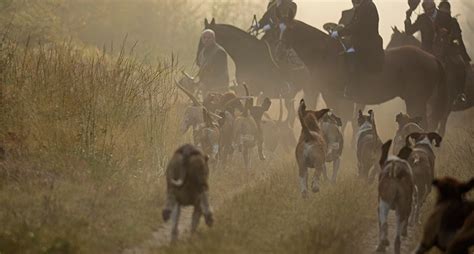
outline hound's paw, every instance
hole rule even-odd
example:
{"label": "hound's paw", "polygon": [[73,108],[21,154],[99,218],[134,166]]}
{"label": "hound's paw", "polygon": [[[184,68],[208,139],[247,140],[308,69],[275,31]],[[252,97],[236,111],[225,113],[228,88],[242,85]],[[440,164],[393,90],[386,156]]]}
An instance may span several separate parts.
{"label": "hound's paw", "polygon": [[313,193],[318,193],[320,190],[319,184],[315,182],[312,183],[312,187],[311,189]]}
{"label": "hound's paw", "polygon": [[214,214],[210,213],[204,216],[204,217],[206,225],[208,225],[209,227],[213,227],[212,226],[214,222],[213,215]]}
{"label": "hound's paw", "polygon": [[163,209],[162,213],[162,217],[165,222],[166,222],[170,219],[171,213],[172,211],[168,209]]}

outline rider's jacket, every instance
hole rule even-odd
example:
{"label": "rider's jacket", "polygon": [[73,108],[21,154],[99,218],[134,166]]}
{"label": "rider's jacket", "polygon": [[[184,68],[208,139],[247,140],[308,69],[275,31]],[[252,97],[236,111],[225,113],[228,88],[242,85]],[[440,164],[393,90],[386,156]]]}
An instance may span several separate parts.
{"label": "rider's jacket", "polygon": [[219,89],[226,88],[229,83],[229,77],[227,59],[227,54],[223,48],[217,44],[216,45],[208,48],[203,48],[199,53],[197,60],[197,64],[200,68],[199,76],[200,82],[204,84],[207,89]]}
{"label": "rider's jacket", "polygon": [[408,35],[412,35],[420,30],[421,34],[422,48],[423,49],[428,52],[433,53],[433,44],[436,32],[435,31],[435,27],[434,23],[435,19],[439,12],[437,9],[434,14],[430,15],[425,13],[419,15],[413,25],[411,21],[408,17],[405,21],[405,31]]}
{"label": "rider's jacket", "polygon": [[367,0],[355,9],[354,16],[350,23],[339,31],[339,36],[351,36],[351,40],[357,56],[358,61],[365,70],[370,72],[375,71],[379,71],[383,65],[384,59],[383,40],[379,33],[379,17],[377,9],[375,5],[371,0]]}
{"label": "rider's jacket", "polygon": [[267,6],[267,10],[258,23],[258,28],[261,29],[268,30],[277,26],[278,19],[277,16],[277,8],[279,8],[283,15],[287,15],[288,14],[288,10],[291,10],[293,17],[296,15],[297,7],[296,3],[295,3],[291,0],[271,0]]}
{"label": "rider's jacket", "polygon": [[468,54],[465,47],[462,36],[462,31],[458,22],[456,18],[452,17],[449,13],[444,12],[440,12],[437,16],[435,20],[435,29],[436,33],[434,41],[434,48],[435,54],[441,56],[448,56],[461,55],[464,62],[469,63],[471,59]]}

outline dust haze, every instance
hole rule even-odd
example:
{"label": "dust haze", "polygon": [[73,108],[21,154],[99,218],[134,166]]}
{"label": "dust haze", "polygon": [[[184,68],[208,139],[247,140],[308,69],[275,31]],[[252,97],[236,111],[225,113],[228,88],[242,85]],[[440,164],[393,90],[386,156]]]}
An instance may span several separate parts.
{"label": "dust haze", "polygon": [[[171,245],[172,225],[162,219],[162,210],[168,200],[166,172],[171,158],[180,145],[196,142],[192,131],[182,132],[183,117],[191,107],[197,106],[199,117],[204,118],[200,102],[193,102],[175,85],[183,76],[183,70],[195,76],[199,69],[195,63],[198,45],[205,18],[236,26],[244,30],[249,29],[254,14],[260,17],[265,11],[267,0],[2,0],[0,8],[0,253],[122,253],[126,254],[151,253],[374,253],[379,237],[377,206],[378,196],[377,183],[370,183],[358,177],[358,158],[353,136],[358,126],[350,126],[343,132],[344,146],[336,182],[322,181],[320,193],[310,193],[307,199],[302,199],[294,146],[279,145],[274,151],[265,150],[266,160],[258,158],[257,149],[250,150],[251,168],[244,167],[243,146],[232,144],[233,154],[227,167],[200,154],[200,163],[209,163],[209,201],[213,215],[213,226],[208,228],[202,219],[195,235],[190,233],[193,210],[186,208],[182,210],[179,225],[179,240]],[[440,147],[433,147],[436,156],[435,177],[451,176],[468,181],[474,174],[474,113],[473,108],[450,114],[447,130]],[[320,29],[327,22],[337,22],[342,11],[351,8],[351,0],[296,0],[298,11],[296,18]],[[363,113],[373,108],[381,142],[393,139],[397,130],[396,115],[406,110],[402,99],[395,99],[379,105],[368,105]],[[391,37],[393,25],[402,29],[408,4],[406,0],[374,0],[380,15],[380,32],[386,46]],[[474,2],[470,0],[451,0],[453,12],[460,22],[468,51],[474,56]],[[297,118],[292,129],[284,121],[287,115],[277,98],[273,98],[266,123],[271,123],[266,139],[277,143],[283,140],[279,125],[284,125],[297,140],[302,131]],[[437,193],[433,188],[421,210],[421,219],[408,228],[408,237],[403,239],[401,253],[411,253],[419,243],[423,233],[423,226],[435,206]],[[392,212],[388,218],[390,246],[386,253],[392,253],[396,219]],[[294,101],[294,110],[298,108],[300,99],[308,96],[299,91]],[[235,91],[239,99],[249,99],[240,87]],[[332,165],[328,164],[328,176],[333,174]],[[324,101],[319,101],[318,110],[325,107]],[[212,115],[220,123],[224,117]],[[210,128],[218,127],[211,119]],[[282,120],[277,120],[282,110]]]}

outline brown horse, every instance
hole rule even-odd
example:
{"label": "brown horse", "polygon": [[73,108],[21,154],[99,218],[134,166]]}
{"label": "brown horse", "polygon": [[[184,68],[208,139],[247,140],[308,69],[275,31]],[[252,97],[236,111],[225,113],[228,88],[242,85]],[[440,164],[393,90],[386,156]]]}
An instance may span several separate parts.
{"label": "brown horse", "polygon": [[[385,51],[385,64],[382,72],[362,77],[354,94],[354,102],[367,105],[380,104],[395,98],[399,97],[405,101],[408,114],[412,115],[421,116],[425,119],[424,124],[428,130],[439,130],[440,133],[444,133],[448,115],[449,115],[448,96],[443,66],[435,57],[415,47],[401,47]],[[325,33],[303,22],[296,20],[282,20],[284,25],[280,25],[280,40],[283,45],[293,48],[311,72],[313,76],[318,78],[324,84],[321,88],[322,93],[335,95],[340,94],[345,84],[344,59],[342,55],[343,49],[339,42],[331,38]]]}
{"label": "brown horse", "polygon": [[[320,94],[316,87],[309,86],[310,74],[306,68],[294,69],[291,70],[279,67],[272,55],[271,50],[267,42],[261,40],[234,26],[226,24],[217,24],[213,18],[210,23],[205,18],[204,28],[214,30],[217,43],[223,47],[235,63],[237,83],[246,82],[249,86],[251,95],[256,95],[262,92],[268,97],[276,99],[281,94],[285,101],[285,106],[288,111],[289,122],[292,127],[296,116],[294,105],[294,99],[298,91],[303,90],[312,103],[310,104],[316,104],[317,96]],[[198,47],[198,53],[202,50],[202,44],[200,40]]]}
{"label": "brown horse", "polygon": [[[474,66],[472,63],[469,70],[467,70],[466,75],[465,85],[466,103],[455,103],[452,107],[451,111],[463,111],[468,109],[474,106]],[[417,47],[421,48],[421,42],[412,35],[409,35],[404,32],[399,30],[396,26],[392,28],[393,32],[390,42],[388,43],[387,48],[388,49],[404,46],[408,46],[408,45]],[[450,84],[450,89],[452,86]]]}

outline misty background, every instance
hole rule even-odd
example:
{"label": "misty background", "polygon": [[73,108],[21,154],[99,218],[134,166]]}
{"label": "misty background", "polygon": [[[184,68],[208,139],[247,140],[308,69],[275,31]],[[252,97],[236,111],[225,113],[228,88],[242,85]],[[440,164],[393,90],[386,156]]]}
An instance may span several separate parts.
{"label": "misty background", "polygon": [[[0,24],[18,39],[24,41],[28,38],[45,43],[54,41],[70,39],[82,47],[95,47],[99,48],[121,44],[126,36],[129,47],[137,43],[136,51],[150,60],[160,57],[168,56],[173,52],[187,65],[192,64],[200,32],[203,28],[203,21],[205,17],[210,18],[215,17],[218,23],[229,23],[244,29],[249,28],[254,13],[259,17],[264,13],[268,1],[246,0],[123,0],[118,1],[106,0],[78,0],[74,1],[56,0],[8,0],[0,2]],[[341,11],[351,7],[351,0],[297,0],[298,8],[297,18],[319,28],[326,22],[336,22],[339,18]],[[406,0],[375,0],[380,16],[380,31],[386,45],[389,41],[392,25],[403,29],[403,22],[407,5]],[[474,10],[474,4],[472,0],[452,1],[453,14],[457,15],[462,27],[468,49],[472,53],[474,21],[472,14]],[[422,12],[420,6],[416,13]]]}

